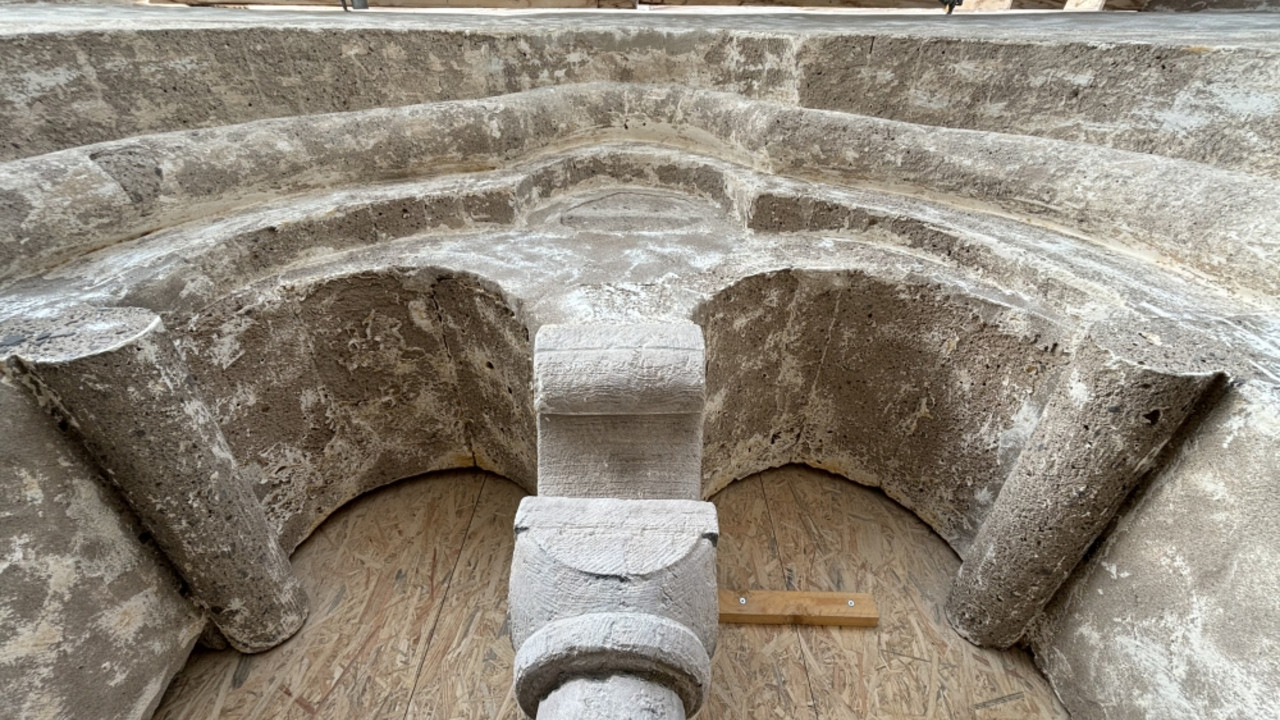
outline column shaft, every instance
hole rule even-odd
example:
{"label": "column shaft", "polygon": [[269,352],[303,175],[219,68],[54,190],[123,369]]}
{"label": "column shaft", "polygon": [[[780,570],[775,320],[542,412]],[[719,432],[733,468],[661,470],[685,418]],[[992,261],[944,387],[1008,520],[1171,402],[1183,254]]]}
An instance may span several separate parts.
{"label": "column shaft", "polygon": [[981,646],[1008,647],[1020,638],[1035,615],[1043,609],[1195,406],[1214,379],[1214,374],[1172,374],[1127,361],[1087,339],[1049,400],[1039,421],[968,552],[948,598],[946,612],[958,633]]}
{"label": "column shaft", "polygon": [[204,609],[233,646],[245,652],[263,651],[285,640],[301,626],[307,614],[306,597],[259,504],[241,478],[234,459],[214,417],[198,395],[183,360],[157,316],[137,309],[94,310],[78,317],[60,319],[58,327],[5,327],[7,336],[26,338],[14,350],[7,366],[70,426],[137,514],[188,585],[193,600]]}
{"label": "column shaft", "polygon": [[540,705],[537,720],[563,720],[587,718],[607,718],[611,720],[653,720],[660,718],[671,720],[684,720],[686,716],[679,696],[665,685],[629,675],[617,675],[606,678],[582,678],[571,680],[552,692]]}

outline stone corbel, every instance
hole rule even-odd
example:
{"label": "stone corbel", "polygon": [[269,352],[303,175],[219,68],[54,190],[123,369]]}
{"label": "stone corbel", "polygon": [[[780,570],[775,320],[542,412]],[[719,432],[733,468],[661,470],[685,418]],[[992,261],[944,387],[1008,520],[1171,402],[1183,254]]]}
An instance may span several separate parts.
{"label": "stone corbel", "polygon": [[703,340],[698,326],[686,325],[546,326],[537,334],[535,350],[535,407],[538,414],[539,496],[524,499],[517,515],[509,601],[511,638],[516,649],[515,685],[517,698],[525,712],[537,718],[686,718],[699,710],[708,689],[717,628],[715,553],[718,529],[714,505],[699,501],[702,416],[705,388]]}
{"label": "stone corbel", "polygon": [[307,614],[307,599],[259,504],[242,478],[219,426],[192,383],[185,362],[167,334],[160,318],[149,311],[131,308],[83,309],[53,318],[9,321],[0,328],[0,368],[34,392],[41,403],[81,439],[93,458],[123,496],[190,588],[191,598],[206,611],[230,644],[245,652],[263,651],[284,641],[302,626]]}

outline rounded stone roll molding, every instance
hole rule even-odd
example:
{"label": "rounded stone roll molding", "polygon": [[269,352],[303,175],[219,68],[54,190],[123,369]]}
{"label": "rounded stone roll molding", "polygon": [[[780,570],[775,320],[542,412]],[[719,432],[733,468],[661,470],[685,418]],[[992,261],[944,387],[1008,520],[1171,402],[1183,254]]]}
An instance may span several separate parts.
{"label": "rounded stone roll molding", "polygon": [[189,587],[191,599],[205,611],[230,644],[242,652],[259,652],[280,644],[300,628],[307,617],[307,598],[256,499],[244,482],[219,426],[194,387],[185,362],[156,314],[137,308],[82,308],[51,318],[23,318],[0,323],[0,369],[23,385],[83,443],[93,459],[120,492]]}
{"label": "rounded stone roll molding", "polygon": [[[1164,363],[1159,343],[1146,341],[1150,334],[1095,329],[1081,344],[1050,397],[1040,419],[968,551],[949,594],[945,611],[955,631],[978,645],[1005,648],[1020,640],[1035,617],[1043,610],[1164,449],[1221,375],[1215,372],[1192,372],[1157,369],[1186,363]],[[1124,356],[1113,348],[1124,345]],[[1130,343],[1127,336],[1144,338]]]}
{"label": "rounded stone roll molding", "polygon": [[538,493],[546,496],[700,500],[703,412],[705,404],[705,345],[701,328],[692,322],[623,324],[543,325],[536,335],[534,353],[534,406],[537,413],[538,455]]}
{"label": "rounded stone roll molding", "polygon": [[538,413],[557,415],[657,415],[701,413],[705,402],[705,373],[704,342],[700,326],[690,323],[640,323],[627,325],[545,325],[537,332],[535,349],[535,409]]}
{"label": "rounded stone roll molding", "polygon": [[[559,620],[543,626],[523,643],[514,658],[515,694],[520,706],[529,716],[545,720],[566,720],[583,717],[576,712],[588,704],[584,701],[569,702],[564,698],[556,698],[547,709],[559,711],[540,714],[543,703],[563,686],[571,686],[575,695],[586,689],[573,684],[583,679],[633,677],[653,687],[648,694],[659,699],[667,694],[660,689],[664,687],[680,699],[680,707],[664,707],[684,714],[660,714],[655,717],[680,718],[692,716],[701,708],[710,684],[710,657],[697,635],[683,625],[660,616],[633,612],[589,613]],[[600,714],[592,717],[628,717],[634,694],[607,682],[598,687],[593,700]]]}

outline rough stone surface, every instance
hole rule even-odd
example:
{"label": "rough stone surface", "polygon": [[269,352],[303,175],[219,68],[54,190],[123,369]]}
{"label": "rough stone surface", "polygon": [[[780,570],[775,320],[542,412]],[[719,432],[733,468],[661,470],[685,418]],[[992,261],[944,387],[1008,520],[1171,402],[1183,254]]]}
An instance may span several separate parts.
{"label": "rough stone surface", "polygon": [[[103,144],[11,162],[0,177],[0,194],[14,210],[0,231],[0,277],[19,277],[95,248],[280,193],[311,191],[336,184],[362,184],[439,171],[440,165],[489,166],[557,146],[567,136],[600,142],[619,139],[663,141],[679,147],[695,136],[702,152],[781,175],[865,182],[927,194],[939,194],[1080,234],[1099,235],[1134,252],[1156,253],[1240,291],[1275,295],[1280,289],[1277,252],[1271,243],[1258,242],[1280,219],[1274,199],[1280,181],[1180,160],[1042,138],[935,128],[862,116],[815,111],[713,91],[600,83],[529,91],[493,99],[261,121],[242,126],[148,136],[145,141],[161,176],[160,187],[143,207],[130,201],[130,194],[92,155],[143,143],[140,139]],[[362,132],[372,125],[381,128],[372,138]],[[1169,175],[1181,178],[1177,186],[1163,181]]]}
{"label": "rough stone surface", "polygon": [[538,333],[534,353],[534,402],[538,415],[538,486],[540,494],[567,497],[668,498],[695,500],[699,497],[702,453],[702,411],[705,400],[705,364],[701,329],[692,324],[638,325],[544,325]]}
{"label": "rough stone surface", "polygon": [[714,653],[718,614],[714,572],[718,529],[714,505],[701,501],[534,497],[523,500],[515,521],[516,545],[512,563],[509,619],[513,646],[519,647],[542,626],[558,619],[608,611],[646,613],[668,618],[694,631],[709,656]]}
{"label": "rough stone surface", "polygon": [[544,415],[617,415],[634,414],[671,415],[701,413],[705,400],[704,345],[700,327],[692,324],[543,326],[535,341],[535,410]]}
{"label": "rough stone surface", "polygon": [[550,496],[697,499],[700,492],[702,421],[701,415],[688,413],[673,415],[595,416],[539,415],[539,491]]}
{"label": "rough stone surface", "polygon": [[602,679],[577,679],[569,681],[552,692],[539,706],[539,718],[581,718],[585,717],[612,718],[619,720],[649,720],[655,718],[671,718],[681,720],[685,717],[683,704],[677,694],[666,686],[629,675],[615,675]]}
{"label": "rough stone surface", "polygon": [[286,549],[294,548],[331,512],[359,494],[394,480],[436,470],[474,466],[496,471],[534,490],[533,419],[529,394],[531,356],[525,328],[514,323],[504,300],[475,278],[434,269],[366,271],[349,274],[328,267],[323,272],[299,274],[282,287],[274,279],[211,304],[188,322],[183,341],[194,373],[208,397],[230,445]]}
{"label": "rough stone surface", "polygon": [[[0,45],[0,318],[64,317],[79,307],[142,307],[162,318],[267,519],[263,535],[290,549],[342,502],[396,478],[448,467],[485,466],[535,490],[538,456],[531,339],[544,324],[697,323],[707,341],[702,495],[760,468],[800,461],[885,489],[967,556],[1040,424],[1053,422],[1050,401],[1088,354],[1085,332],[1108,324],[1131,342],[1164,348],[1161,370],[1177,376],[1225,372],[1230,382],[1171,443],[1027,636],[1040,664],[1076,718],[1273,717],[1280,684],[1275,651],[1275,435],[1280,367],[1276,213],[1280,22],[1273,14],[1046,14],[1005,17],[752,17],[357,15],[31,6],[6,8]],[[130,655],[132,676],[161,684],[190,638],[188,616],[155,613],[156,631],[169,639]],[[51,680],[6,699],[82,708],[77,674],[41,675],[49,657],[25,645],[4,668]],[[61,628],[87,654],[113,651],[89,611],[68,606]],[[39,471],[43,457],[0,440],[0,453],[19,475]],[[44,592],[25,580],[1,601]],[[58,524],[31,537],[58,543]]]}
{"label": "rough stone surface", "polygon": [[6,690],[0,700],[0,715],[11,718],[76,717],[150,717],[172,675],[181,667],[206,621],[204,615],[180,593],[180,582],[129,508],[104,484],[83,449],[59,430],[25,389],[0,376],[0,583],[0,682]]}
{"label": "rough stone surface", "polygon": [[1280,4],[1272,0],[1148,0],[1141,9],[1150,11],[1181,12],[1226,11],[1280,11]]}
{"label": "rough stone surface", "polygon": [[12,343],[6,348],[7,374],[30,386],[38,398],[62,423],[68,423],[112,482],[116,485],[191,589],[192,597],[237,649],[252,653],[277,645],[298,630],[307,616],[306,597],[286,558],[268,529],[264,513],[244,484],[216,421],[193,388],[184,363],[156,315],[135,309],[86,311],[71,317],[0,324],[0,332]]}
{"label": "rough stone surface", "polygon": [[1058,594],[1029,639],[1037,661],[1075,717],[1264,718],[1280,716],[1280,660],[1274,628],[1280,627],[1280,567],[1272,558],[1280,540],[1275,491],[1280,482],[1280,394],[1253,384],[1230,388],[1223,400],[1201,420],[1194,437],[1179,447],[1167,469],[1122,512],[1114,527]]}
{"label": "rough stone surface", "polygon": [[[529,716],[538,717],[540,702],[557,688],[577,678],[616,675],[637,675],[651,679],[671,689],[681,701],[683,715],[693,715],[701,708],[710,682],[710,658],[701,641],[684,625],[655,615],[614,611],[562,619],[542,627],[521,645],[515,657],[515,691],[518,702]],[[608,707],[617,707],[634,691],[626,686],[611,686],[606,691],[621,694],[606,702]],[[681,717],[680,712],[660,717]],[[579,716],[561,715],[564,720]],[[573,712],[573,705],[563,708]]]}
{"label": "rough stone surface", "polygon": [[[704,464],[708,493],[761,469],[802,461],[883,489],[931,524],[943,537],[962,550],[983,520],[1043,406],[1046,392],[1062,363],[1063,332],[1034,308],[1007,305],[999,299],[960,295],[925,278],[891,281],[855,274],[785,272],[747,278],[700,309],[709,340],[707,453]],[[976,436],[963,429],[976,425],[990,431]]]}
{"label": "rough stone surface", "polygon": [[969,551],[949,595],[946,610],[952,625],[962,635],[976,644],[1006,647],[1021,639],[1028,626],[1050,600],[1120,506],[1218,377],[1212,374],[1172,374],[1099,345],[1092,336],[1077,351],[1065,371]]}
{"label": "rough stone surface", "polygon": [[[273,12],[268,19],[202,10],[116,9],[109,12],[11,8],[12,23],[0,29],[0,126],[8,132],[0,159],[13,159],[137,134],[231,124],[257,119],[492,96],[551,85],[601,81],[683,85],[923,124],[1052,137],[1182,158],[1280,177],[1280,161],[1271,150],[1280,136],[1280,104],[1274,36],[1280,20],[1268,14],[1238,17],[1042,13],[1016,16],[815,16],[811,14],[752,16],[577,15],[496,17],[444,15],[358,16]],[[276,72],[262,72],[261,59],[269,49]]]}

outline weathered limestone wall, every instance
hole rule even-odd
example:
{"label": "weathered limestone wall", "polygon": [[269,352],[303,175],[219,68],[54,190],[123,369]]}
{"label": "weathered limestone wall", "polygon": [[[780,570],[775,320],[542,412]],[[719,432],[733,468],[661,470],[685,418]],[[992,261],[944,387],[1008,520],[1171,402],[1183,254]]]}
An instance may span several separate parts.
{"label": "weathered limestone wall", "polygon": [[37,405],[27,391],[0,377],[0,571],[0,684],[5,688],[0,713],[11,718],[64,717],[149,718],[174,673],[182,666],[206,619],[180,592],[179,581],[127,507],[108,489],[83,450],[70,441]]}
{"label": "weathered limestone wall", "polygon": [[698,311],[709,341],[707,452],[704,468],[704,494],[708,496],[741,477],[790,463],[806,463],[881,489],[921,517],[960,552],[966,548],[988,512],[1060,372],[1071,334],[1033,307],[1019,307],[966,295],[933,278],[883,278],[850,273],[781,272],[751,277],[723,292]]}
{"label": "weathered limestone wall", "polygon": [[[162,317],[279,543],[288,551],[343,502],[376,486],[428,470],[477,465],[536,489],[531,338],[542,324],[699,322],[709,363],[702,493],[767,466],[804,461],[883,488],[932,524],[963,555],[988,520],[1013,467],[1034,465],[1027,438],[1071,425],[1071,362],[1090,370],[1082,339],[1101,325],[1121,326],[1133,347],[1164,348],[1176,373],[1225,373],[1233,384],[1222,404],[1172,442],[1171,464],[1119,483],[1151,487],[1125,509],[1028,636],[1039,662],[1077,718],[1274,717],[1280,671],[1272,661],[1274,532],[1280,268],[1277,252],[1280,22],[1265,16],[873,19],[587,19],[264,15],[209,11],[9,9],[0,34],[0,126],[9,142],[0,176],[0,319],[62,316],[71,305],[142,307]],[[149,618],[163,638],[134,656],[129,687],[161,686],[202,622],[174,591]],[[61,662],[25,640],[39,616],[0,634],[0,672]],[[88,653],[113,651],[94,614],[117,601],[68,608],[59,626]],[[49,685],[23,685],[19,702],[63,702],[86,693],[77,676],[59,671]],[[20,480],[48,457],[1,441],[0,457]],[[566,707],[617,691],[588,684],[565,688]],[[26,409],[22,426],[60,440],[53,420]],[[1072,552],[1093,542],[1093,527],[1072,534]],[[1121,425],[1143,422],[1126,402]],[[0,355],[23,340],[0,336]],[[1113,497],[1083,510],[1109,513]]]}
{"label": "weathered limestone wall", "polygon": [[1228,12],[1247,11],[1280,11],[1280,4],[1274,0],[1148,0],[1141,9],[1150,11],[1177,12],[1224,11]]}
{"label": "weathered limestone wall", "polygon": [[1280,628],[1280,565],[1275,561],[1280,542],[1280,502],[1275,491],[1280,485],[1280,394],[1274,386],[1247,385],[1230,389],[1221,403],[1199,423],[1197,431],[1150,486],[1136,496],[1104,541],[1078,569],[1029,638],[1038,662],[1075,718],[1268,718],[1280,716],[1280,666],[1276,628]]}
{"label": "weathered limestone wall", "polygon": [[491,96],[550,85],[604,81],[680,85],[922,124],[1055,138],[1176,157],[1280,178],[1280,161],[1272,150],[1280,139],[1280,52],[1266,37],[1280,22],[1266,15],[1234,20],[1201,15],[1158,18],[1096,15],[1015,17],[803,18],[592,17],[584,21],[570,19],[360,15],[339,17],[272,13],[269,24],[256,17],[206,11],[117,11],[109,23],[55,9],[0,29],[0,123],[9,139],[0,148],[0,159],[11,159],[143,133],[225,125],[257,119]]}
{"label": "weathered limestone wall", "polygon": [[[1280,176],[1280,160],[1274,151],[1280,132],[1280,69],[1270,49],[1242,45],[1202,45],[1188,37],[1184,43],[1116,41],[1101,31],[1106,22],[1081,22],[1078,37],[1031,43],[1021,34],[987,40],[970,36],[929,38],[836,36],[808,41],[797,52],[797,63],[806,70],[799,76],[799,104],[935,126],[1054,138],[1185,159],[1273,177]],[[858,58],[848,63],[833,63],[830,58]]]}
{"label": "weathered limestone wall", "polygon": [[184,344],[198,383],[209,396],[233,453],[239,458],[285,548],[292,550],[334,510],[362,493],[395,480],[437,470],[475,466],[504,475],[532,492],[536,491],[533,418],[529,393],[532,357],[528,335],[496,290],[474,277],[431,268],[343,273],[339,267],[279,286],[275,281],[250,287],[209,305],[187,322]]}

